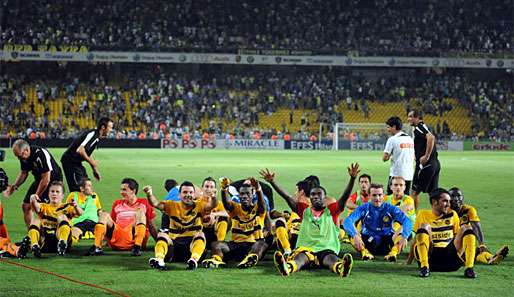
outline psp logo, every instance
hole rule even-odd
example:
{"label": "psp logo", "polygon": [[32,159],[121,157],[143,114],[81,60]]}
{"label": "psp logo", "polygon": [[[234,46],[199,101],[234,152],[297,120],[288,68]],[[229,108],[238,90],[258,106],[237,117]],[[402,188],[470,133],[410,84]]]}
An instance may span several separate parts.
{"label": "psp logo", "polygon": [[135,62],[139,62],[141,60],[141,56],[140,55],[136,53],[135,55],[134,53],[133,60]]}

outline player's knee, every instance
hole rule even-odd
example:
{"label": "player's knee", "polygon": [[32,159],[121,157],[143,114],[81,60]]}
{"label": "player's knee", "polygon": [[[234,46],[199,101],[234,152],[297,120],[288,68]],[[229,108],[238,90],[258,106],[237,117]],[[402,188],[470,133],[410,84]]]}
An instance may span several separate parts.
{"label": "player's knee", "polygon": [[167,242],[169,246],[171,243],[171,239],[170,239],[168,234],[163,232],[159,232],[157,236],[157,240],[156,241],[162,240]]}
{"label": "player's knee", "polygon": [[199,232],[194,236],[193,241],[199,239],[205,241],[206,241],[204,232],[202,231]]}
{"label": "player's knee", "polygon": [[109,219],[110,215],[106,212],[101,211],[98,216],[99,217],[98,222],[99,223],[106,224]]}
{"label": "player's knee", "polygon": [[146,218],[145,214],[141,209],[137,209],[135,215],[137,225],[138,224],[143,223],[141,224],[146,224]]}

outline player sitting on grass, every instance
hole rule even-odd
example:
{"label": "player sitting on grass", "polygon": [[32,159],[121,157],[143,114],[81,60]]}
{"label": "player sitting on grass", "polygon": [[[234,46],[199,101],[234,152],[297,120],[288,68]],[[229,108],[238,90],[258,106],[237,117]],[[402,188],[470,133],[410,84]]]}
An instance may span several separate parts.
{"label": "player sitting on grass", "polygon": [[[251,184],[243,183],[239,189],[239,195],[240,203],[232,201],[228,192],[228,180],[224,179],[221,184],[222,190],[222,200],[225,210],[227,211],[232,223],[232,241],[228,242],[220,241],[213,243],[212,252],[212,258],[203,261],[203,265],[208,268],[225,266],[225,261],[233,259],[241,262],[236,266],[239,268],[249,268],[255,266],[262,257],[268,246],[264,239],[264,223],[266,216],[266,207],[261,187],[258,181],[253,177],[248,179]],[[254,194],[257,196],[257,203],[252,203]]]}
{"label": "player sitting on grass", "polygon": [[98,222],[99,214],[101,211],[100,199],[94,191],[92,183],[89,178],[85,177],[78,183],[80,192],[71,192],[66,199],[67,204],[75,200],[79,206],[83,209],[84,213],[79,217],[72,219],[72,237],[74,244],[87,233],[93,235],[95,226]]}
{"label": "player sitting on grass", "polygon": [[[412,222],[399,208],[388,203],[384,203],[384,190],[382,185],[378,184],[371,184],[370,189],[370,201],[356,208],[344,221],[343,225],[350,238],[355,249],[360,252],[363,260],[370,260],[374,259],[374,254],[386,255],[384,259],[392,262],[396,261],[398,255],[406,245],[412,229]],[[396,234],[393,228],[393,222],[398,221],[402,227]],[[360,233],[356,230],[355,225],[358,221],[362,221],[362,228]]]}
{"label": "player sitting on grass", "polygon": [[415,249],[415,256],[419,263],[420,268],[419,277],[428,277],[431,271],[456,271],[464,264],[465,267],[464,276],[468,278],[477,278],[473,268],[475,259],[476,237],[472,227],[468,225],[461,225],[457,213],[450,208],[450,197],[449,192],[444,189],[439,188],[430,193],[431,210],[421,210],[417,213],[417,217],[414,226],[416,233],[414,249]]}
{"label": "player sitting on grass", "polygon": [[25,237],[19,245],[15,244],[16,243],[11,242],[8,232],[7,228],[3,221],[3,207],[0,201],[0,258],[5,257],[10,257],[25,258],[28,251],[30,247],[30,240],[28,236]]}
{"label": "player sitting on grass", "polygon": [[56,252],[60,255],[64,255],[71,243],[71,233],[70,218],[77,217],[83,214],[83,210],[77,204],[74,200],[69,203],[62,203],[64,192],[63,183],[59,181],[54,181],[49,186],[49,203],[39,203],[39,197],[35,194],[31,195],[30,200],[32,211],[37,215],[32,218],[28,233],[31,243],[31,248],[34,256],[40,258],[42,252]]}
{"label": "player sitting on grass", "polygon": [[350,195],[354,181],[359,172],[359,168],[358,164],[352,164],[348,169],[350,180],[344,192],[338,201],[328,204],[325,199],[326,191],[322,186],[312,187],[310,193],[310,202],[311,206],[304,202],[298,202],[288,201],[293,211],[297,212],[302,219],[297,244],[297,249],[286,259],[280,250],[274,253],[274,261],[277,268],[282,275],[286,276],[310,265],[321,267],[325,267],[342,277],[349,277],[353,262],[352,258],[350,254],[345,254],[341,260],[338,256],[340,249],[338,218],[339,214],[343,211],[346,201]]}
{"label": "player sitting on grass", "polygon": [[506,245],[502,246],[494,255],[490,253],[485,243],[484,237],[480,222],[480,218],[478,217],[476,209],[470,205],[464,204],[464,197],[462,192],[459,188],[455,187],[449,190],[451,199],[450,206],[458,214],[461,225],[470,225],[475,233],[479,244],[479,248],[477,252],[476,261],[486,264],[499,264],[507,255],[509,251],[509,247]]}
{"label": "player sitting on grass", "polygon": [[[222,201],[217,201],[217,206],[213,209],[202,218],[203,222],[203,230],[206,240],[206,249],[211,249],[214,242],[219,241],[224,241],[227,233],[228,225],[228,215],[223,206]],[[217,194],[216,181],[211,177],[206,177],[202,183],[202,191],[203,193],[202,198],[207,202],[211,201],[211,199],[215,199]]]}
{"label": "player sitting on grass", "polygon": [[[414,199],[410,196],[405,194],[406,182],[404,178],[399,176],[395,176],[390,179],[390,188],[393,193],[384,197],[384,202],[388,202],[395,206],[399,207],[402,211],[411,221],[413,225],[416,219],[416,213],[414,203]],[[397,231],[401,228],[401,224],[395,220],[393,227],[394,230]],[[413,231],[408,239],[408,240],[414,235]]]}
{"label": "player sitting on grass", "polygon": [[102,246],[104,238],[106,238],[110,247],[115,250],[132,250],[132,256],[141,256],[141,249],[146,246],[149,235],[149,231],[155,234],[155,228],[152,222],[155,216],[153,209],[146,199],[136,197],[139,186],[135,179],[129,178],[124,178],[121,182],[120,193],[123,199],[115,200],[113,203],[110,215],[105,212],[101,212],[97,223],[94,230],[95,242],[86,255],[99,255],[103,254]]}
{"label": "player sitting on grass", "polygon": [[150,186],[144,188],[148,201],[150,205],[160,210],[170,217],[170,224],[165,231],[158,234],[155,246],[155,257],[149,260],[149,265],[153,268],[161,270],[167,270],[164,259],[168,258],[175,262],[187,260],[188,269],[196,269],[198,266],[198,262],[205,250],[206,245],[204,233],[202,231],[202,218],[213,210],[217,204],[216,196],[211,196],[209,201],[202,199],[195,199],[195,187],[190,181],[184,181],[179,188],[179,193],[180,201],[158,201],[154,195]]}

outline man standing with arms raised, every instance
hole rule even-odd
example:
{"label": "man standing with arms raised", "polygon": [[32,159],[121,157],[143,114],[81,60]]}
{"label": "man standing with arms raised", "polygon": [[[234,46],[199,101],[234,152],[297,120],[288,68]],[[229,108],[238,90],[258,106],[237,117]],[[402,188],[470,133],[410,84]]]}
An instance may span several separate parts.
{"label": "man standing with arms raised", "polygon": [[111,131],[113,127],[113,123],[111,119],[105,117],[100,119],[96,129],[92,129],[84,132],[78,137],[75,139],[62,156],[61,161],[69,189],[70,192],[80,192],[80,183],[83,178],[87,178],[88,176],[82,162],[85,161],[89,163],[92,169],[95,178],[100,181],[101,177],[98,167],[98,161],[93,159],[91,156],[93,152],[97,147],[100,138],[105,138]]}

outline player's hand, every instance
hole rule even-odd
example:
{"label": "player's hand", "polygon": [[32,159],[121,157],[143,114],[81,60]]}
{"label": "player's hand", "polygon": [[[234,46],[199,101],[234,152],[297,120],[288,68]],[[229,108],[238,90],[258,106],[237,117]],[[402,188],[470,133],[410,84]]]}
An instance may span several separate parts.
{"label": "player's hand", "polygon": [[229,178],[225,177],[221,177],[219,180],[220,182],[220,186],[223,191],[225,189],[230,185],[231,181]]}
{"label": "player's hand", "polygon": [[420,157],[420,161],[421,165],[425,166],[426,165],[428,161],[428,157],[425,155],[424,155]]}
{"label": "player's hand", "polygon": [[401,251],[406,247],[408,243],[406,239],[402,237],[398,242],[398,250]]}
{"label": "player's hand", "polygon": [[246,180],[249,180],[253,188],[257,191],[262,191],[261,187],[258,181],[253,177],[250,177]]}
{"label": "player's hand", "polygon": [[72,199],[71,204],[72,206],[76,208],[77,207],[77,203],[75,199]]}
{"label": "player's hand", "polygon": [[348,168],[347,167],[348,173],[351,177],[356,178],[360,172],[359,168],[359,164],[357,163],[353,163],[355,164],[351,164]]}
{"label": "player's hand", "polygon": [[264,170],[259,171],[259,173],[264,180],[270,183],[272,183],[274,181],[275,173],[271,171],[267,168],[263,169]]}
{"label": "player's hand", "polygon": [[210,226],[214,225],[216,218],[214,214],[210,213],[210,214],[204,216],[203,219],[203,223],[204,223],[209,226]]}
{"label": "player's hand", "polygon": [[9,198],[11,195],[15,190],[15,189],[14,185],[8,185],[7,189],[3,192],[3,196],[6,198]]}
{"label": "player's hand", "polygon": [[149,185],[148,185],[144,187],[143,190],[146,194],[148,196],[152,196],[153,192],[152,187]]}
{"label": "player's hand", "polygon": [[33,202],[33,201],[35,202],[39,202],[40,200],[38,195],[36,194],[32,194],[30,197],[30,201]]}
{"label": "player's hand", "polygon": [[96,180],[101,181],[101,176],[97,168],[95,166],[93,169],[93,174]]}
{"label": "player's hand", "polygon": [[360,235],[355,235],[353,238],[354,243],[354,247],[359,251],[364,249],[365,247],[364,243],[361,238]]}

